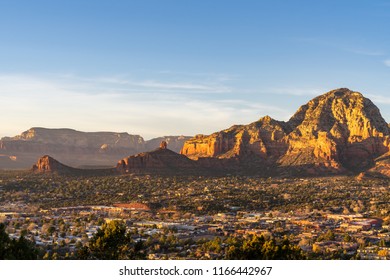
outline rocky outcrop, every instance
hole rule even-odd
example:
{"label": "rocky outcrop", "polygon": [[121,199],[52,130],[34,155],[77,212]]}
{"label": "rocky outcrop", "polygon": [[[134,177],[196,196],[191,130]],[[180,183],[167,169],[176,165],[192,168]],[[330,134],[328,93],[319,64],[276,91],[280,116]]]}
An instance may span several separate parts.
{"label": "rocky outcrop", "polygon": [[37,163],[33,165],[32,170],[33,172],[40,173],[71,173],[75,171],[76,171],[76,169],[65,165],[59,162],[53,158],[47,155],[44,156],[38,159]]}
{"label": "rocky outcrop", "polygon": [[119,161],[116,169],[121,173],[189,173],[198,171],[198,167],[197,163],[193,161],[182,155],[176,153],[166,148],[159,148],[153,151],[141,153],[133,156],[127,157]]}
{"label": "rocky outcrop", "polygon": [[74,168],[63,164],[50,156],[46,155],[39,158],[37,162],[33,165],[31,169],[34,173],[49,174],[67,175],[74,176],[104,176],[116,174],[117,172],[115,168],[93,169],[88,169]]}
{"label": "rocky outcrop", "polygon": [[228,129],[207,136],[199,135],[185,142],[181,153],[193,159],[208,158],[240,158],[240,164],[255,158],[282,168],[290,167],[294,170],[301,168],[310,174],[323,173],[342,173],[348,170],[359,171],[373,166],[375,158],[389,151],[389,126],[382,117],[378,109],[371,101],[360,94],[343,88],[332,91],[315,98],[304,105],[294,114],[288,122],[282,122],[274,120],[267,116],[249,125],[234,126]]}

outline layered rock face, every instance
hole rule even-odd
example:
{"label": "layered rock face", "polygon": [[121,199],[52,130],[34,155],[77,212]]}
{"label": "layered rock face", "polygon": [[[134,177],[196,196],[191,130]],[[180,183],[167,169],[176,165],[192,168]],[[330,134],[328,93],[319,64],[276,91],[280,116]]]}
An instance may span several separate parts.
{"label": "layered rock face", "polygon": [[274,164],[280,167],[295,167],[306,168],[308,173],[325,172],[333,172],[338,173],[347,170],[357,171],[366,169],[373,165],[375,158],[389,151],[388,141],[390,132],[388,125],[382,117],[377,107],[368,99],[363,97],[360,93],[351,91],[347,89],[337,89],[315,98],[304,105],[294,114],[288,122],[282,122],[274,120],[269,117],[265,117],[254,123],[242,126],[234,126],[226,130],[218,132],[208,136],[199,135],[185,143],[181,153],[193,159],[205,158],[228,158],[237,157],[241,158],[241,162],[249,161],[248,156],[260,158],[269,164]]}

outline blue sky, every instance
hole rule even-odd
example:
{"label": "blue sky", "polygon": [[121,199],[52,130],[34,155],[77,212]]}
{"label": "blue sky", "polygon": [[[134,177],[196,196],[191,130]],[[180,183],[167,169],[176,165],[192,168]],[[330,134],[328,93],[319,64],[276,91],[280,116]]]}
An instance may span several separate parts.
{"label": "blue sky", "polygon": [[315,96],[336,88],[345,87],[361,92],[379,107],[385,119],[390,121],[390,1],[340,1],[216,0],[205,1],[183,0],[135,0],[95,1],[52,0],[42,1],[0,0],[0,117],[2,121],[0,136],[13,136],[33,126],[57,128],[66,127],[86,131],[116,131],[143,135],[146,139],[164,135],[183,135],[208,134],[238,124],[250,123],[265,115],[281,120],[287,120],[300,106]]}

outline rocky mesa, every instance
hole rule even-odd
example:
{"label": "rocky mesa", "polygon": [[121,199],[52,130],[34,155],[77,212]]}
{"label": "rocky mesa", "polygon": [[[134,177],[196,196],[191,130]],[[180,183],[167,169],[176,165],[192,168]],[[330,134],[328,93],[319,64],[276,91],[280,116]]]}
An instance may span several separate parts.
{"label": "rocky mesa", "polygon": [[85,165],[98,166],[111,166],[122,156],[137,152],[144,149],[145,145],[143,138],[137,135],[131,135],[127,133],[103,132],[83,132],[70,129],[52,129],[35,127],[28,130],[14,137],[5,137],[0,140],[0,153],[16,157],[15,164],[20,168],[25,168],[32,165],[38,157],[44,154],[48,154],[66,164],[72,166],[81,166]]}
{"label": "rocky mesa", "polygon": [[107,132],[83,132],[70,129],[51,129],[38,127],[34,127],[14,137],[5,137],[0,140],[0,168],[28,168],[35,162],[37,158],[44,154],[48,154],[62,162],[70,166],[90,168],[109,167],[114,165],[117,160],[131,154],[135,154],[149,150],[153,147],[157,147],[159,142],[163,140],[168,142],[172,150],[176,152],[180,151],[183,145],[184,141],[190,139],[190,137],[182,136],[172,136],[156,138],[146,141],[139,135],[132,135],[127,133]]}

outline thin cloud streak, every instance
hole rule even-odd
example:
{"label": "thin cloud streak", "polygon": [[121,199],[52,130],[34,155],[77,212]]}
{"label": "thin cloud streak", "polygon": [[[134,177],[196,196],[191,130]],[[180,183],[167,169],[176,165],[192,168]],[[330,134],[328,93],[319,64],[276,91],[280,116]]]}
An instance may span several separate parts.
{"label": "thin cloud streak", "polygon": [[69,75],[59,76],[59,83],[74,85],[80,86],[80,88],[84,87],[90,90],[95,94],[96,94],[102,91],[107,93],[107,90],[113,91],[114,90],[122,92],[128,92],[132,91],[143,92],[157,91],[166,93],[170,91],[175,92],[188,93],[186,92],[207,93],[207,94],[214,93],[228,93],[232,92],[232,88],[223,84],[221,80],[213,81],[209,83],[185,82],[162,82],[154,80],[135,80],[134,78],[118,77],[103,77],[87,78],[73,77]]}
{"label": "thin cloud streak", "polygon": [[147,88],[160,89],[184,90],[212,93],[226,93],[231,92],[231,89],[225,86],[219,86],[207,85],[188,83],[164,83],[153,81],[143,81],[145,82],[134,83],[130,83],[128,84]]}

